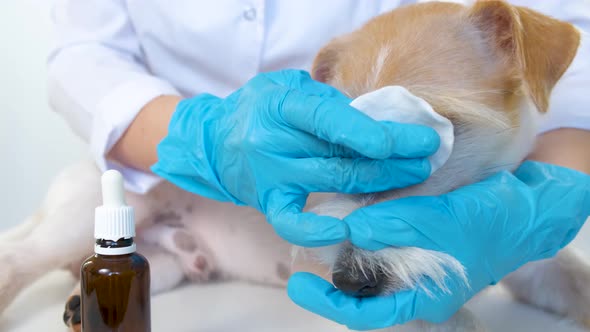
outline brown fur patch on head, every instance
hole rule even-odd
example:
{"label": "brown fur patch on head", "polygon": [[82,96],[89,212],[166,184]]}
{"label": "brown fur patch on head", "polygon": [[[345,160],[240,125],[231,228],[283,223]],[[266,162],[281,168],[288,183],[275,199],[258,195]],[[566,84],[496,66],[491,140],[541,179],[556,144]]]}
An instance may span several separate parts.
{"label": "brown fur patch on head", "polygon": [[434,2],[402,7],[372,19],[363,28],[330,43],[317,55],[312,72],[314,78],[332,85],[354,98],[360,95],[388,85],[400,85],[428,101],[436,111],[446,117],[458,119],[470,114],[457,114],[456,105],[461,104],[463,109],[483,107],[502,113],[513,125],[517,125],[519,108],[526,96],[532,99],[542,113],[546,111],[550,91],[572,60],[578,45],[579,35],[572,26],[527,9],[512,6],[502,1],[481,1],[470,7],[452,3]]}
{"label": "brown fur patch on head", "polygon": [[342,43],[337,39],[335,39],[326,46],[322,48],[316,57],[312,66],[312,70],[311,75],[315,80],[322,82],[328,82],[332,80],[336,74],[335,70],[336,68],[335,64],[338,61],[339,55],[344,50],[340,47]]}
{"label": "brown fur patch on head", "polygon": [[[504,109],[510,94],[516,85],[513,71],[503,60],[496,57],[490,45],[483,40],[480,31],[467,21],[467,8],[459,4],[433,2],[403,7],[375,18],[369,22],[361,29],[326,46],[325,50],[318,54],[315,65],[331,75],[316,78],[325,80],[353,98],[388,85],[400,85],[429,102],[437,112],[448,118],[459,120],[455,111],[459,102],[475,106],[484,104],[497,109]],[[331,66],[331,70],[324,69]]]}
{"label": "brown fur patch on head", "polygon": [[517,69],[525,89],[531,97],[540,112],[546,112],[549,105],[549,96],[554,86],[564,73],[571,63],[577,51],[580,41],[580,34],[571,24],[554,19],[527,8],[513,6],[503,1],[492,0],[477,2],[471,10],[470,17],[474,23],[488,39],[495,50],[498,56]]}

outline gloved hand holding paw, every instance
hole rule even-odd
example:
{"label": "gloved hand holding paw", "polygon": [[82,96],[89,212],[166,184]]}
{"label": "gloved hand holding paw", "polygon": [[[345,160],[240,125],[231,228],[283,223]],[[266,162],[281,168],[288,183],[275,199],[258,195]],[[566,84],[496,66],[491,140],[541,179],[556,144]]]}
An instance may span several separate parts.
{"label": "gloved hand holding paw", "polygon": [[572,241],[590,214],[590,176],[570,169],[531,161],[525,163],[514,173],[502,172],[485,180],[437,197],[410,197],[381,203],[357,210],[344,219],[350,227],[352,244],[374,251],[388,246],[417,247],[444,252],[456,258],[466,269],[469,285],[464,284],[459,276],[451,275],[447,278],[448,293],[440,290],[431,282],[425,281],[434,297],[421,289],[413,289],[382,297],[358,298],[346,295],[321,278],[308,273],[297,273],[290,278],[288,289],[290,298],[302,307],[354,329],[363,330],[382,328],[418,319],[436,323],[447,320],[474,295],[486,287],[496,283],[506,275],[528,262],[552,257],[562,248]]}

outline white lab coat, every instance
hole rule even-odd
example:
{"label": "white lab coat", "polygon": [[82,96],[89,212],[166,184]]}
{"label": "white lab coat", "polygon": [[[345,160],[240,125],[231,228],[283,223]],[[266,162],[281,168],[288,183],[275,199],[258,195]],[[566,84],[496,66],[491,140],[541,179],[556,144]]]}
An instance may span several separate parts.
{"label": "white lab coat", "polygon": [[[180,94],[187,97],[206,92],[225,97],[260,72],[291,68],[309,69],[316,52],[333,37],[352,31],[374,16],[404,4],[426,1],[398,0],[214,0],[57,0],[51,13],[57,32],[57,44],[49,57],[49,96],[52,107],[64,116],[75,132],[90,143],[92,152],[100,168],[116,168],[123,172],[128,189],[143,193],[159,181],[155,176],[110,164],[103,156],[116,142],[143,106],[155,97],[165,94]],[[544,131],[561,127],[576,127],[590,130],[590,43],[585,43],[562,81],[555,89],[549,114],[543,127]],[[572,22],[582,29],[590,32],[590,0],[514,0],[516,4],[528,6],[560,19]]]}

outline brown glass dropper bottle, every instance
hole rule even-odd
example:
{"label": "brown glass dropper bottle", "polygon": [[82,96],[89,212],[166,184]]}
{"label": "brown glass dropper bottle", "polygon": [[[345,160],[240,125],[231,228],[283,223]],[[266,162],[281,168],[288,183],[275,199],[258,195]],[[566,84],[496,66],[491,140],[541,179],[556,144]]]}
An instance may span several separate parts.
{"label": "brown glass dropper bottle", "polygon": [[126,205],[124,197],[123,179],[120,173],[114,170],[109,170],[102,175],[102,187],[103,205],[95,209],[95,255],[91,256],[82,264],[81,273],[81,323],[83,332],[151,332],[150,307],[150,273],[148,261],[136,252],[136,246],[134,242],[135,233],[134,212],[132,207]]}

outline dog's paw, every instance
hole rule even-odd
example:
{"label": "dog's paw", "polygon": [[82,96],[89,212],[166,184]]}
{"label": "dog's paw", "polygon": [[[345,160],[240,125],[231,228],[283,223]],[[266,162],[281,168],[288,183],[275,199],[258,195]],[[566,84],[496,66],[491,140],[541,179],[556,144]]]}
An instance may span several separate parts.
{"label": "dog's paw", "polygon": [[554,258],[528,264],[504,279],[504,283],[512,293],[517,300],[572,319],[590,330],[590,259],[582,254],[577,252],[570,248],[566,248]]}
{"label": "dog's paw", "polygon": [[216,278],[219,274],[217,270],[214,258],[205,241],[197,235],[181,227],[174,227],[167,225],[158,224],[142,231],[141,238],[147,242],[155,244],[177,257],[183,272],[187,279],[192,281],[203,282]]}
{"label": "dog's paw", "polygon": [[207,253],[196,250],[191,256],[182,257],[183,262],[183,266],[186,275],[189,280],[199,282],[203,282],[211,280],[215,276],[215,272],[214,268],[212,264],[213,260]]}
{"label": "dog's paw", "polygon": [[480,320],[466,308],[462,308],[450,318],[444,322],[438,323],[431,323],[419,320],[410,321],[402,326],[395,326],[378,331],[380,332],[417,332],[415,331],[425,332],[488,332],[488,330]]}
{"label": "dog's paw", "polygon": [[12,278],[11,275],[10,271],[2,271],[2,273],[0,273],[0,314],[6,308],[12,299],[12,296],[10,296],[10,282]]}
{"label": "dog's paw", "polygon": [[14,266],[14,260],[8,255],[4,255],[0,254],[0,266],[2,266],[2,270],[0,273],[0,313],[2,313],[12,302],[17,295],[20,290],[23,286],[23,278],[19,278],[19,274],[15,271]]}
{"label": "dog's paw", "polygon": [[72,295],[67,301],[65,307],[63,315],[63,319],[64,323],[68,326],[69,331],[76,332],[81,332],[81,299],[79,295]]}
{"label": "dog's paw", "polygon": [[443,253],[416,248],[388,248],[376,251],[368,251],[348,244],[340,247],[333,266],[333,281],[337,288],[357,296],[368,296],[392,294],[407,289],[421,288],[429,294],[432,290],[425,286],[424,280],[431,280],[440,289],[447,291],[446,279],[450,272],[454,277],[459,278],[467,285],[468,283],[463,266],[454,258]]}
{"label": "dog's paw", "polygon": [[202,242],[195,236],[184,230],[180,229],[174,232],[172,239],[175,255],[177,253],[186,276],[190,281],[202,282],[210,280],[215,273],[214,259]]}
{"label": "dog's paw", "polygon": [[433,290],[427,288],[424,284],[425,279],[432,281],[438,288],[444,291],[448,291],[446,282],[449,275],[459,279],[464,285],[468,286],[468,281],[464,267],[454,258],[444,253],[412,247],[406,247],[402,248],[388,248],[374,252],[374,256],[378,265],[385,275],[388,282],[385,288],[387,293],[393,293],[401,290],[408,289],[421,288],[429,294]]}

